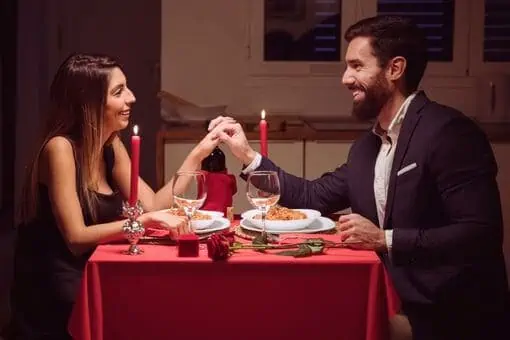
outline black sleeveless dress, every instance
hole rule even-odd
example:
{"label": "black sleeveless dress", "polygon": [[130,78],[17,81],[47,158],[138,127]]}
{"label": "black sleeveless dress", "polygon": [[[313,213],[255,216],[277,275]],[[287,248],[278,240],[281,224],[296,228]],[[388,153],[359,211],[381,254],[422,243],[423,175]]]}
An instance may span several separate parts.
{"label": "black sleeveless dress", "polygon": [[[43,339],[71,339],[67,330],[68,322],[81,281],[83,271],[86,263],[94,249],[78,256],[73,255],[68,248],[56,224],[51,207],[46,186],[40,184],[39,191],[40,208],[35,219],[31,223],[19,227],[15,259],[15,271],[12,295],[12,304],[13,308],[11,327],[12,339],[36,340]],[[110,195],[98,194],[98,209],[97,220],[93,221],[90,213],[82,201],[82,211],[87,225],[111,222],[122,218],[122,198],[112,180],[112,172],[114,161],[114,153],[111,146],[107,146],[103,149],[106,166],[107,181],[115,193]]]}

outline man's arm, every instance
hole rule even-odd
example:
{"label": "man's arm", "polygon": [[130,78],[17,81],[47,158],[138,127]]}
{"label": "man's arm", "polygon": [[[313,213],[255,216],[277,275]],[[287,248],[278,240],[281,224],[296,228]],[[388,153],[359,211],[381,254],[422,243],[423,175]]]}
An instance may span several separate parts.
{"label": "man's arm", "polygon": [[457,263],[467,263],[471,260],[499,250],[502,244],[502,216],[499,192],[496,180],[497,166],[491,146],[483,132],[472,122],[464,118],[457,118],[448,123],[439,133],[432,144],[427,164],[432,176],[436,179],[437,188],[440,194],[441,204],[449,223],[443,226],[422,226],[421,228],[395,229],[393,233],[392,258],[394,264],[423,263],[435,263],[439,261],[446,264],[450,261]]}
{"label": "man's arm", "polygon": [[292,208],[307,208],[319,210],[323,214],[328,214],[350,207],[347,182],[347,166],[343,165],[332,172],[324,174],[321,178],[311,181],[291,175],[281,169],[268,159],[262,157],[251,148],[240,124],[231,122],[231,119],[219,116],[210,123],[209,129],[217,129],[220,140],[227,144],[234,156],[240,160],[246,167],[241,176],[245,180],[248,172],[255,170],[277,171],[279,176],[281,194],[279,204]]}
{"label": "man's arm", "polygon": [[[293,208],[304,208],[319,210],[324,216],[350,207],[347,182],[347,165],[345,164],[330,172],[324,174],[318,179],[311,181],[289,174],[280,168],[267,158],[262,157],[260,164],[256,169],[258,171],[277,171],[280,183],[280,197],[279,204],[286,207]],[[247,176],[244,172],[241,176],[245,180]]]}

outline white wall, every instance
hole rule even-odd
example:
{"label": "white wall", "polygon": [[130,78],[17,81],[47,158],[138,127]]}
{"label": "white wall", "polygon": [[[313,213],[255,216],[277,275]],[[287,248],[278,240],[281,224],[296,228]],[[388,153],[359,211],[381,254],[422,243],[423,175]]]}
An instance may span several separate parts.
{"label": "white wall", "polygon": [[[248,0],[217,0],[213,1],[191,0],[162,0],[162,52],[161,83],[163,89],[200,105],[226,104],[230,113],[241,115],[258,113],[263,107],[269,114],[274,113],[284,114],[288,113],[330,115],[349,115],[351,101],[351,97],[337,77],[326,76],[313,78],[309,77],[284,76],[276,78],[262,75],[250,76],[250,53],[254,53],[251,49],[250,40],[253,14]],[[432,99],[457,108],[472,117],[475,113],[475,79],[471,77],[430,77],[426,75],[422,85]]]}
{"label": "white wall", "polygon": [[[212,105],[223,104],[228,105],[228,112],[238,115],[258,114],[263,107],[268,113],[334,116],[349,115],[351,100],[350,96],[336,77],[302,77],[288,76],[274,77],[250,75],[251,65],[249,59],[252,52],[250,44],[251,27],[250,18],[253,14],[249,5],[249,0],[216,0],[212,1],[194,0],[162,0],[162,30],[161,85],[163,89],[199,105]],[[475,99],[480,96],[475,78],[464,76],[449,77],[431,76],[426,74],[422,85],[431,99],[459,109],[469,116],[475,116],[477,105]],[[510,145],[495,145],[495,151],[501,168],[499,178],[505,221],[507,228],[505,246],[510,257],[510,180],[504,177],[510,168]]]}

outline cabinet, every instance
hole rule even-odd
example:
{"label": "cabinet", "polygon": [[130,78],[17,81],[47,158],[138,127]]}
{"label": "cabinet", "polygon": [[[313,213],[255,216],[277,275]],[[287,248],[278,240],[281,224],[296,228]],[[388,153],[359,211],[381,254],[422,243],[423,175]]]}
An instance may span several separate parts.
{"label": "cabinet", "polygon": [[[492,74],[510,73],[510,61],[508,58],[510,51],[508,44],[510,37],[509,25],[508,25],[510,13],[510,3],[504,1],[486,0],[470,0],[470,5],[469,20],[465,20],[470,27],[468,39],[469,41],[469,75],[477,77]],[[491,41],[498,49],[501,59],[507,61],[484,61],[485,48],[485,44],[491,44]],[[495,14],[497,20],[490,20],[491,22],[486,23],[486,19],[490,14],[492,18]],[[489,13],[485,12],[487,7]]]}
{"label": "cabinet", "polygon": [[305,178],[312,180],[317,178],[326,172],[331,171],[346,162],[352,142],[348,141],[307,141],[305,145]]}

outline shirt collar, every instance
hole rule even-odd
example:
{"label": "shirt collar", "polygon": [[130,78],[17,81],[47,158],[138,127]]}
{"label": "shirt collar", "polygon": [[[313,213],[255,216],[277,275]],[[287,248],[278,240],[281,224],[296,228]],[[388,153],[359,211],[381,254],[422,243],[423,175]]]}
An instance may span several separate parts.
{"label": "shirt collar", "polygon": [[393,139],[393,138],[398,137],[399,130],[402,123],[404,119],[408,109],[411,102],[416,96],[417,92],[414,92],[406,98],[390,123],[387,131],[383,129],[377,120],[374,126],[372,132],[376,135],[382,138],[388,136]]}

